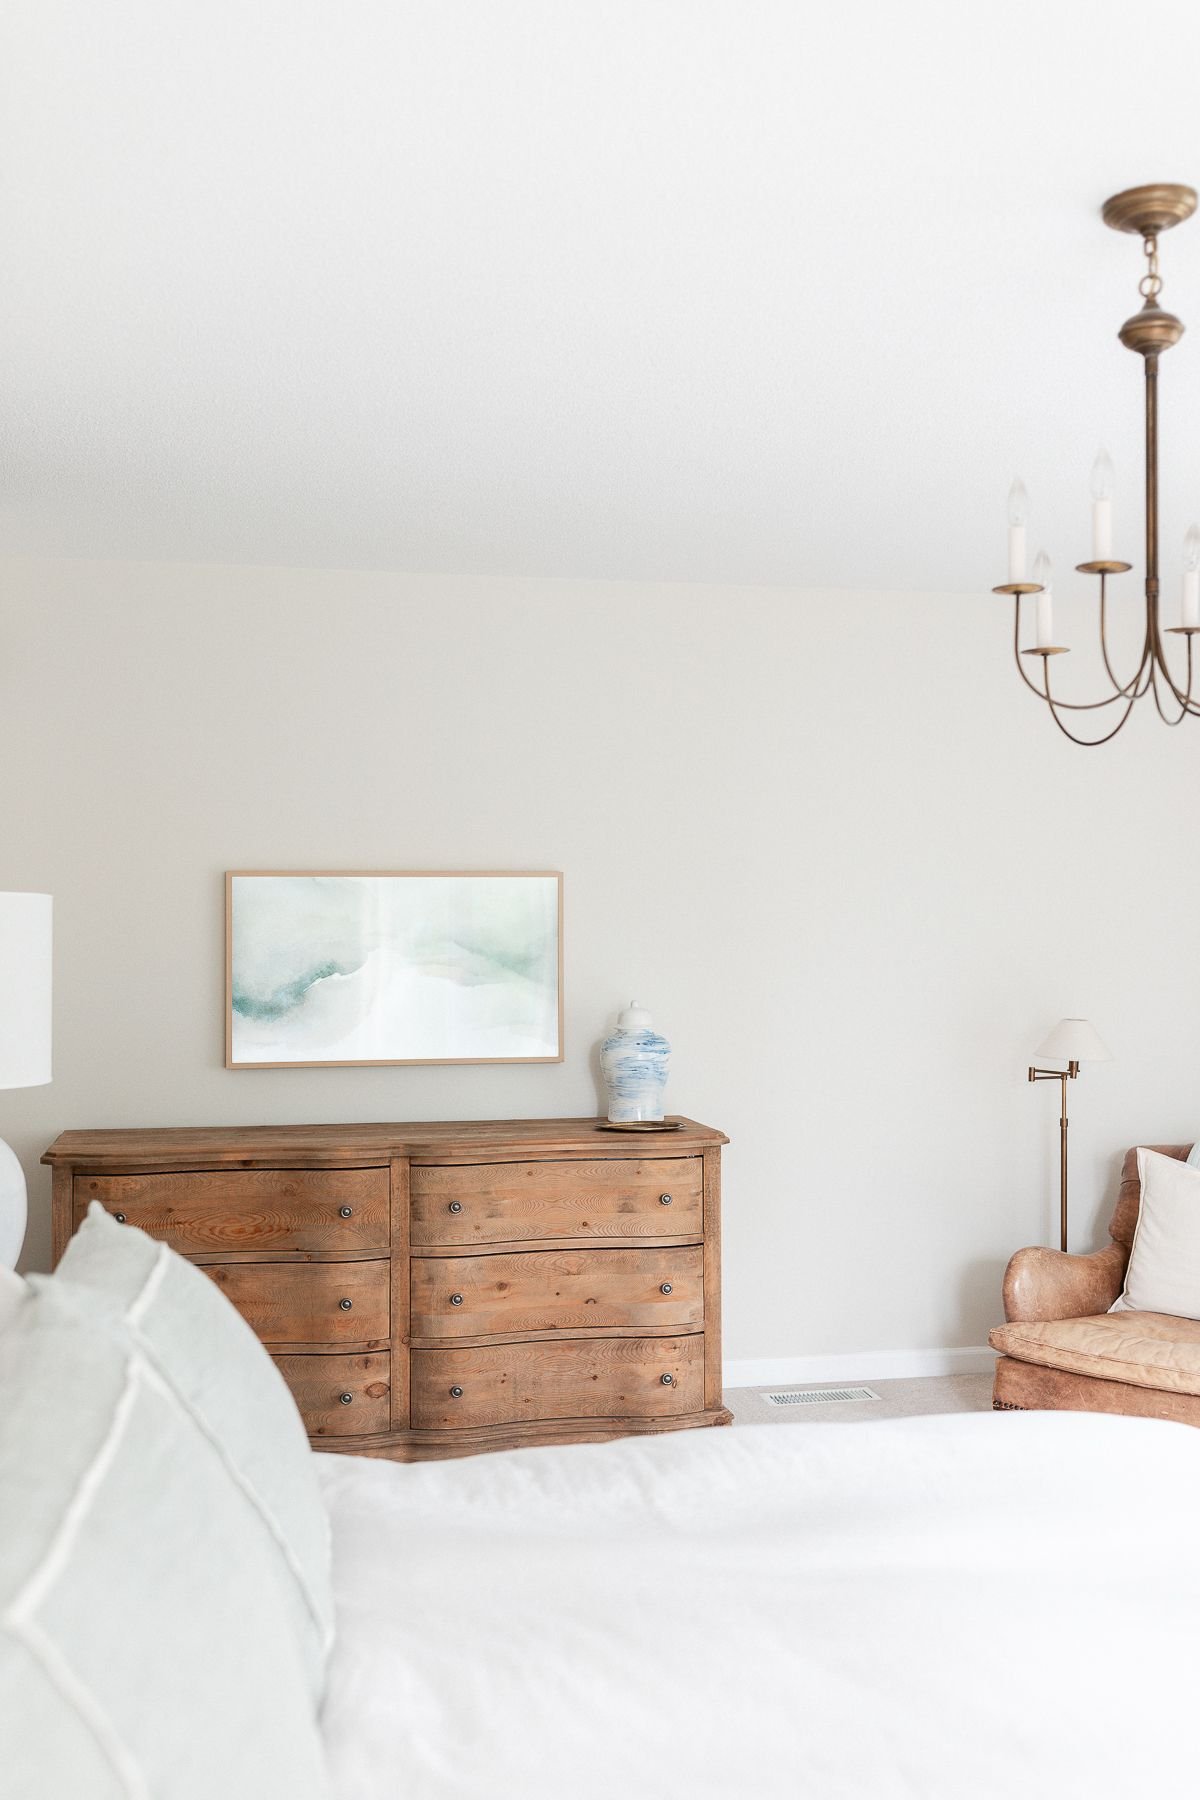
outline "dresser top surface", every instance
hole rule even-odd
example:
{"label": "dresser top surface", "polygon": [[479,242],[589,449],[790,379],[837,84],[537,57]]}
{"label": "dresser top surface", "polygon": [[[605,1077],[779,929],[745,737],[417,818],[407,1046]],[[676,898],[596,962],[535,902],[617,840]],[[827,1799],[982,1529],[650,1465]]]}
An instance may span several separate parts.
{"label": "dresser top surface", "polygon": [[206,1167],[310,1161],[323,1164],[366,1163],[397,1157],[421,1161],[479,1161],[494,1156],[509,1159],[524,1152],[539,1159],[551,1155],[652,1158],[693,1153],[729,1142],[721,1132],[692,1120],[671,1115],[678,1128],[659,1131],[613,1131],[599,1118],[518,1119],[489,1121],[391,1122],[351,1124],[72,1130],[60,1134],[42,1157],[42,1162],[63,1167]]}

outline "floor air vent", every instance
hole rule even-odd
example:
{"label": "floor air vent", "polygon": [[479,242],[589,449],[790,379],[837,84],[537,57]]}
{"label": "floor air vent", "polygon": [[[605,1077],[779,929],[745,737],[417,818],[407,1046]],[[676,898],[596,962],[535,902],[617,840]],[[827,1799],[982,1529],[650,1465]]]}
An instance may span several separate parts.
{"label": "floor air vent", "polygon": [[873,1390],[864,1386],[834,1387],[778,1392],[765,1392],[763,1396],[767,1403],[777,1406],[799,1406],[877,1400],[881,1397]]}

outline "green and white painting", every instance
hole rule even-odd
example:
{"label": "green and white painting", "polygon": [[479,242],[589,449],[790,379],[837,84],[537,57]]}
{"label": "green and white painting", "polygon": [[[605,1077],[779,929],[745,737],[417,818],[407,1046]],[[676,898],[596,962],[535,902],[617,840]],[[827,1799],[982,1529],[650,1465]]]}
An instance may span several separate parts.
{"label": "green and white painting", "polygon": [[227,877],[228,982],[227,1066],[421,1062],[554,1061],[562,1057],[560,971],[561,876],[556,873],[515,874],[234,872]]}

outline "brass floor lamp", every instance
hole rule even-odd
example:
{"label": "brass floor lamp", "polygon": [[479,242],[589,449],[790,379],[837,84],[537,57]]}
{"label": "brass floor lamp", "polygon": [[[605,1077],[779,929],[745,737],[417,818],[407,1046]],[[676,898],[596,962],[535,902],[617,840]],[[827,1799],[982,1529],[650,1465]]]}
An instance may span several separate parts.
{"label": "brass floor lamp", "polygon": [[1067,1081],[1078,1077],[1081,1061],[1111,1061],[1111,1054],[1089,1022],[1083,1019],[1065,1018],[1058,1023],[1035,1052],[1036,1057],[1067,1063],[1065,1070],[1029,1066],[1028,1081],[1056,1080],[1061,1083],[1060,1138],[1060,1205],[1061,1249],[1066,1253],[1068,1246],[1068,1142]]}

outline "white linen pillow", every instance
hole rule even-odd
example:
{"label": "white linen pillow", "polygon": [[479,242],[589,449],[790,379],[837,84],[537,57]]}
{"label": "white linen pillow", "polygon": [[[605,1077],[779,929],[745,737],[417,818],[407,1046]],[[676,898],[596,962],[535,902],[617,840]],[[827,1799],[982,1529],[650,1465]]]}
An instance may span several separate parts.
{"label": "white linen pillow", "polygon": [[1141,1147],[1136,1151],[1141,1201],[1123,1292],[1109,1311],[1133,1310],[1200,1319],[1200,1169]]}
{"label": "white linen pillow", "polygon": [[30,1296],[0,1338],[0,1716],[5,1720],[1,1790],[11,1800],[329,1800],[322,1750],[286,1575],[247,1496],[233,1482],[217,1449],[130,1336],[104,1323],[84,1292],[54,1278],[30,1277]]}
{"label": "white linen pillow", "polygon": [[1200,1167],[1200,1141],[1193,1144],[1186,1160],[1186,1165],[1192,1167]]}
{"label": "white linen pillow", "polygon": [[81,1286],[113,1324],[132,1332],[144,1354],[201,1427],[211,1435],[232,1476],[252,1502],[275,1553],[289,1570],[295,1598],[297,1632],[304,1646],[314,1695],[319,1697],[334,1629],[329,1520],[320,1495],[306,1431],[289,1389],[261,1341],[207,1276],[136,1227],[118,1224],[94,1201],[61,1259],[55,1279]]}

